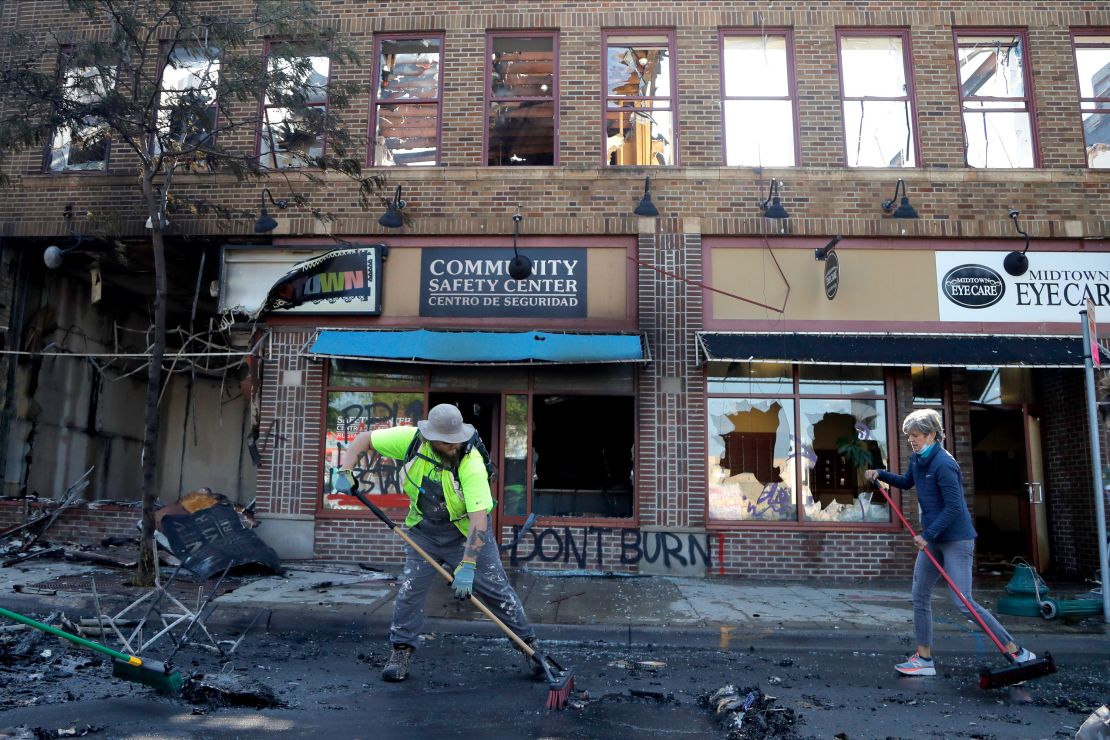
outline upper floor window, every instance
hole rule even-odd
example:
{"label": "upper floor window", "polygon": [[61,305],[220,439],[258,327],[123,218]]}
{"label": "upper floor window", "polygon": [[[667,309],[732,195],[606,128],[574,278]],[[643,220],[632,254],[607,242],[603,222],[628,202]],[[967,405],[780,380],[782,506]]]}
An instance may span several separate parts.
{"label": "upper floor window", "polygon": [[1029,168],[1037,165],[1032,118],[1032,98],[1024,32],[1017,31],[993,34],[958,32],[956,38],[959,87],[964,128],[966,165],[977,168]]}
{"label": "upper floor window", "polygon": [[908,32],[883,31],[879,32],[846,31],[839,34],[839,45],[843,114],[847,163],[851,167],[913,167],[918,165],[915,142],[915,117],[911,81],[912,77],[907,51],[909,44]]}
{"label": "upper floor window", "polygon": [[1073,37],[1079,90],[1081,115],[1088,166],[1092,168],[1110,168],[1110,34],[1077,34]]}
{"label": "upper floor window", "polygon": [[322,121],[327,111],[327,89],[330,70],[330,59],[326,56],[309,54],[297,49],[295,45],[284,44],[280,50],[276,46],[269,49],[268,74],[270,81],[263,103],[263,115],[260,148],[260,159],[262,167],[278,169],[310,165],[323,155],[325,146]]}
{"label": "upper floor window", "polygon": [[793,46],[790,31],[729,31],[722,34],[721,45],[725,163],[729,166],[771,167],[796,165],[799,159],[796,132],[796,98],[793,70]]}
{"label": "upper floor window", "polygon": [[490,65],[487,92],[487,164],[491,166],[549,166],[557,163],[557,39],[554,33],[520,35],[494,32],[488,40]]}
{"label": "upper floor window", "polygon": [[162,74],[157,129],[153,144],[154,154],[180,152],[192,158],[198,150],[210,144],[217,125],[216,91],[220,69],[219,49],[209,48],[195,49],[175,48],[169,54]]}
{"label": "upper floor window", "polygon": [[439,164],[442,88],[443,36],[423,36],[379,37],[377,41],[371,121],[372,161],[375,166],[431,166]]}
{"label": "upper floor window", "polygon": [[93,110],[114,87],[117,73],[115,66],[83,65],[64,56],[60,83],[62,87],[61,96],[72,109],[63,113],[67,122],[54,130],[48,155],[48,169],[52,172],[107,171],[111,135],[103,118],[94,114]]}
{"label": "upper floor window", "polygon": [[677,132],[674,66],[674,35],[666,32],[606,32],[604,36],[604,97],[605,103],[603,141],[605,160],[608,165],[674,165],[677,161]]}

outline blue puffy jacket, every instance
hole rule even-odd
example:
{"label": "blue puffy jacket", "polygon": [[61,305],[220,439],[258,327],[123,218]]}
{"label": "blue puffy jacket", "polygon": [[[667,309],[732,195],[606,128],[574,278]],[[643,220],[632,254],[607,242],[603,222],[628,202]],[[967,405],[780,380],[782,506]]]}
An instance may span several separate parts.
{"label": "blue puffy jacket", "polygon": [[905,491],[916,486],[921,514],[922,535],[927,541],[944,542],[973,539],[977,536],[964,496],[960,467],[953,457],[938,445],[938,449],[923,462],[917,452],[911,456],[906,475],[900,475],[884,470],[877,471],[879,479]]}

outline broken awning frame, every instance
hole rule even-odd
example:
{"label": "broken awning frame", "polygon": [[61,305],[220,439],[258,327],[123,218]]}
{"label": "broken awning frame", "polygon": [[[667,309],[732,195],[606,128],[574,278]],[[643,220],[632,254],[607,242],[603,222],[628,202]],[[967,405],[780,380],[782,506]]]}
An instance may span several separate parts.
{"label": "broken awning frame", "polygon": [[507,332],[464,330],[366,330],[320,329],[306,346],[308,354],[320,357],[401,363],[487,365],[591,364],[614,363],[646,363],[651,361],[646,338],[640,334],[525,331]]}
{"label": "broken awning frame", "polygon": [[[888,366],[927,365],[945,367],[1005,367],[1084,368],[1084,349],[1081,337],[1066,336],[854,333],[833,333],[697,332],[698,351],[707,361],[778,362],[805,364]],[[1110,354],[1102,347],[1103,362],[1110,362]]]}

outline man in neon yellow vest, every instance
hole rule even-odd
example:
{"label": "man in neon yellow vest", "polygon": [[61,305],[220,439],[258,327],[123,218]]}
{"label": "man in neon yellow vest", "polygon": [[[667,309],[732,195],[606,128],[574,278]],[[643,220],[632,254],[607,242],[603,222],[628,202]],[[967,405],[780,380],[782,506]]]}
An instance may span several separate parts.
{"label": "man in neon yellow vest", "polygon": [[[475,434],[474,426],[464,423],[460,410],[449,403],[433,407],[425,420],[418,421],[417,428],[402,426],[360,433],[343,453],[341,467],[336,471],[333,486],[339,492],[350,492],[358,487],[350,467],[372,447],[379,455],[403,461],[417,433],[423,438],[416,455],[402,465],[398,477],[411,501],[405,523],[413,540],[432,557],[454,571],[453,589],[457,599],[468,599],[474,591],[493,612],[530,646],[535,647],[535,634],[524,613],[522,602],[508,582],[490,526],[493,501],[484,460],[476,448],[462,456],[463,445]],[[426,595],[437,572],[418,554],[406,544],[406,562],[397,593],[390,633],[392,652],[381,676],[388,682],[406,679],[425,616]]]}

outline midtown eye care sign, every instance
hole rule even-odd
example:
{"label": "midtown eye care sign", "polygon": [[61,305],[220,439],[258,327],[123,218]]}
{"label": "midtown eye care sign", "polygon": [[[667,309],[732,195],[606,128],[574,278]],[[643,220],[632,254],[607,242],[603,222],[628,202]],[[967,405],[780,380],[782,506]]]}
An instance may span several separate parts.
{"label": "midtown eye care sign", "polygon": [[552,248],[532,249],[525,254],[532,260],[532,275],[522,280],[516,280],[509,275],[509,265],[515,255],[511,248],[426,248],[422,250],[420,285],[420,315],[430,317],[459,317],[582,318],[587,317],[587,248]]}
{"label": "midtown eye care sign", "polygon": [[942,321],[1030,322],[1073,324],[1088,299],[1097,307],[1110,307],[1110,253],[1028,252],[1029,270],[1021,276],[1008,275],[1002,266],[1006,252],[935,252],[938,286],[939,314]]}

